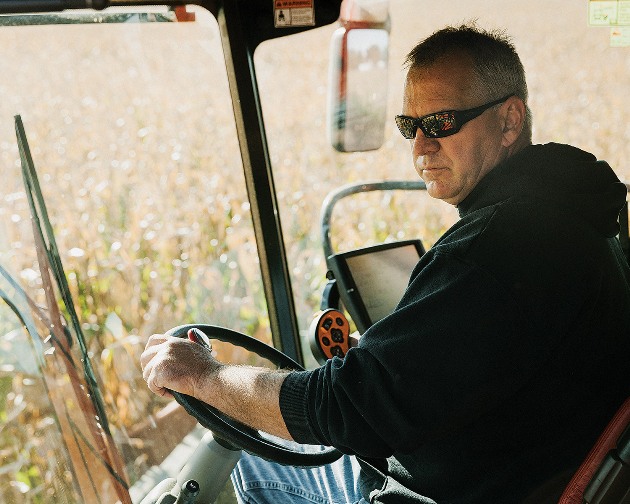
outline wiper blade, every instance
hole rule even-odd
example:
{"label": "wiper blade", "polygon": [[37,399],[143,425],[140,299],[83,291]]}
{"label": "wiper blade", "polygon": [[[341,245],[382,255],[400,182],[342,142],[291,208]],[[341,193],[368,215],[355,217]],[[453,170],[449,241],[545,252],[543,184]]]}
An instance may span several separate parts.
{"label": "wiper blade", "polygon": [[[115,475],[117,496],[122,503],[131,504],[128,486],[120,475],[124,475],[124,466],[111,433],[103,399],[91,361],[83,332],[74,305],[70,289],[64,271],[30,150],[21,118],[18,114],[15,118],[15,125],[24,183],[30,210],[39,267],[48,310],[49,329],[64,352],[64,362],[74,393],[94,442],[94,446],[88,445],[89,449],[100,455],[110,473]],[[83,381],[79,375],[79,370],[69,354],[73,336],[78,343],[83,373]],[[67,315],[70,324],[66,327],[62,313]],[[56,291],[61,295],[62,307],[56,298]]]}

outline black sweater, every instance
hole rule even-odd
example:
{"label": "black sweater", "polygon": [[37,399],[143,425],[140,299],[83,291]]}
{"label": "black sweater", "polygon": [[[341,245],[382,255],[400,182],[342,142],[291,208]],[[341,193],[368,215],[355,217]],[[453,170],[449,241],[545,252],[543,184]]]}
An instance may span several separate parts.
{"label": "black sweater", "polygon": [[630,274],[616,239],[618,215],[627,192],[607,164],[573,147],[553,144],[527,147],[488,173],[458,207],[461,218],[421,259],[411,276],[409,286],[395,312],[366,331],[358,347],[350,350],[344,359],[334,358],[318,369],[287,375],[280,396],[281,412],[291,434],[298,442],[328,444],[368,460],[360,477],[364,497],[373,502],[434,502],[440,504],[517,503],[550,478],[576,468],[630,390]]}

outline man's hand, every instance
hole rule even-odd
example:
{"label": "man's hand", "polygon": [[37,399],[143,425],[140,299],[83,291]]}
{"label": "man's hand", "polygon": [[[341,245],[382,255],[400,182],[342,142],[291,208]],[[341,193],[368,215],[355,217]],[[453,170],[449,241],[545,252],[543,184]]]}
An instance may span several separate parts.
{"label": "man's hand", "polygon": [[204,400],[203,395],[208,393],[209,381],[212,374],[217,372],[222,365],[213,358],[209,348],[186,339],[158,334],[154,334],[149,339],[145,349],[141,356],[141,364],[144,378],[150,390],[160,396],[170,395],[169,389]]}
{"label": "man's hand", "polygon": [[216,408],[231,417],[251,427],[288,439],[292,439],[287,429],[281,414],[279,404],[279,394],[286,372],[248,366],[225,365],[214,359],[210,348],[186,339],[156,334],[150,337],[141,358],[143,376],[151,391],[161,396],[170,395],[169,390],[176,391],[196,398]]}

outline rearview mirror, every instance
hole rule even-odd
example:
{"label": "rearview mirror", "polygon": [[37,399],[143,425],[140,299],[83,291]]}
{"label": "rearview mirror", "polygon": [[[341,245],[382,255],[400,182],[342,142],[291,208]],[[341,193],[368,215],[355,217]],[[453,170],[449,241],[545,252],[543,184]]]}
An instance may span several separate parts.
{"label": "rearview mirror", "polygon": [[383,143],[387,108],[388,82],[389,25],[388,0],[344,0],[341,9],[340,22],[341,26],[333,34],[330,47],[329,92],[327,116],[329,139],[335,149],[342,152],[377,150]]}

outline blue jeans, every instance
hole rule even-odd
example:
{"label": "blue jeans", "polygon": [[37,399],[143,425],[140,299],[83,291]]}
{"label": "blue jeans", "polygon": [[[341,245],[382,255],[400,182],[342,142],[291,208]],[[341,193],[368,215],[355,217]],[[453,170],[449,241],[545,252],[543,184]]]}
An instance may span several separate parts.
{"label": "blue jeans", "polygon": [[354,457],[344,456],[335,462],[324,466],[306,468],[283,465],[267,461],[251,455],[243,453],[231,476],[238,502],[248,504],[312,504],[368,504],[361,496],[358,486],[359,465]]}

